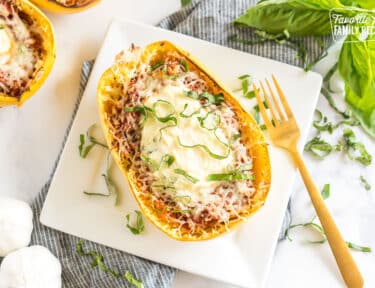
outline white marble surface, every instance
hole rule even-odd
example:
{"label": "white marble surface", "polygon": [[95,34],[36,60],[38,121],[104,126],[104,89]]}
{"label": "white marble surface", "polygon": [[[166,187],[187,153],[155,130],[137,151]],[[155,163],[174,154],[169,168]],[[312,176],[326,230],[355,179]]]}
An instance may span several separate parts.
{"label": "white marble surface", "polygon": [[[0,195],[10,196],[30,202],[36,195],[48,177],[60,147],[64,132],[68,124],[79,84],[80,67],[83,60],[95,58],[108,25],[113,17],[125,17],[146,23],[155,24],[162,18],[179,8],[179,0],[104,0],[99,6],[77,15],[49,15],[55,28],[57,40],[57,57],[54,69],[42,89],[20,109],[12,108],[0,108]],[[331,197],[326,200],[346,240],[372,247],[375,251],[375,171],[374,164],[365,168],[358,163],[349,160],[339,152],[321,162],[305,154],[305,159],[319,187],[327,183],[331,183]],[[283,241],[278,245],[266,287],[344,287],[343,283],[327,244],[319,245],[306,244],[302,240],[311,235],[295,230],[293,242]],[[294,223],[309,221],[315,213],[302,183],[299,179],[294,188],[292,207]],[[199,277],[183,272],[178,272],[172,288],[228,288],[232,286]],[[366,287],[375,287],[375,252],[368,254],[353,252],[354,256],[364,275]],[[360,129],[356,128],[357,137],[365,144],[371,154],[375,155],[375,141],[371,139]],[[317,107],[332,120],[336,116],[322,96]],[[324,73],[337,55],[337,47],[324,62],[318,66],[316,71]],[[374,188],[370,191],[364,190],[359,181],[359,175],[365,175]],[[333,141],[339,137],[340,131],[329,137]],[[340,88],[340,81],[335,81],[337,90]],[[339,99],[343,96],[338,94],[335,98]]]}

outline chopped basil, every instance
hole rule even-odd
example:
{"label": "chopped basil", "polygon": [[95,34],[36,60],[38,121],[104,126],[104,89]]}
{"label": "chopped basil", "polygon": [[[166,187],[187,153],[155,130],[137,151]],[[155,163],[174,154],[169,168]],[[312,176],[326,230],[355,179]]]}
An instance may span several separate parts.
{"label": "chopped basil", "polygon": [[312,153],[312,155],[319,159],[322,159],[329,155],[332,151],[339,151],[341,146],[339,145],[332,145],[325,141],[320,138],[320,136],[316,136],[308,142],[306,143],[304,147],[304,151]]}
{"label": "chopped basil", "polygon": [[5,28],[3,24],[2,26],[0,23],[0,30]]}
{"label": "chopped basil", "polygon": [[289,231],[293,229],[298,227],[309,228],[313,229],[313,230],[318,232],[319,235],[320,233],[321,239],[321,240],[314,241],[308,240],[309,243],[324,243],[327,239],[324,231],[322,227],[319,225],[313,222],[314,218],[312,221],[305,223],[291,225],[285,232],[284,236],[290,241],[292,241],[292,239],[289,235]]}
{"label": "chopped basil", "polygon": [[239,75],[238,79],[241,80],[247,79],[251,77],[249,74],[245,74],[240,76]]}
{"label": "chopped basil", "polygon": [[188,5],[193,1],[191,0],[181,0],[181,4],[183,7]]}
{"label": "chopped basil", "polygon": [[230,146],[234,143],[239,139],[241,138],[241,134],[239,132],[238,134],[234,134],[229,140],[229,146]]}
{"label": "chopped basil", "polygon": [[[177,124],[177,118],[173,116],[175,113],[175,109],[173,105],[168,101],[164,100],[158,100],[153,104],[153,108],[152,110],[156,119],[160,122],[165,123],[171,121]],[[163,107],[161,106],[168,107],[166,108],[170,110],[168,112],[166,115],[162,115],[158,114],[158,107]]]}
{"label": "chopped basil", "polygon": [[207,177],[207,181],[227,181],[246,180],[253,180],[254,178],[254,176],[250,174],[248,174],[233,172],[234,173],[220,174],[209,174]]}
{"label": "chopped basil", "polygon": [[159,141],[160,141],[162,136],[163,130],[167,129],[168,128],[176,127],[177,126],[177,122],[172,123],[174,124],[167,125],[159,129]]}
{"label": "chopped basil", "polygon": [[142,281],[139,280],[135,278],[131,272],[130,271],[126,271],[125,275],[124,276],[128,282],[132,285],[137,288],[142,288],[144,287]]}
{"label": "chopped basil", "polygon": [[158,62],[153,65],[150,65],[150,70],[152,71],[156,70],[161,67],[164,66],[164,62]]}
{"label": "chopped basil", "polygon": [[227,158],[229,155],[230,151],[228,148],[228,153],[227,151],[226,155],[220,155],[216,154],[209,150],[209,149],[206,145],[200,144],[190,145],[186,145],[182,143],[181,142],[180,137],[178,137],[178,141],[179,145],[180,145],[185,148],[201,148],[205,151],[213,158],[221,160]]}
{"label": "chopped basil", "polygon": [[149,157],[144,154],[141,154],[140,158],[150,166],[153,171],[159,170],[162,166],[165,163],[168,168],[174,163],[175,159],[176,158],[172,155],[168,154],[163,155],[159,163],[157,163]]}
{"label": "chopped basil", "polygon": [[351,112],[348,110],[343,111],[338,108],[333,98],[328,89],[323,86],[321,89],[321,92],[328,102],[331,107],[332,108],[339,114],[343,116],[343,118],[347,119],[351,117]]}
{"label": "chopped basil", "polygon": [[329,70],[325,76],[324,75],[323,81],[327,86],[328,93],[329,92],[333,92],[331,88],[330,87],[330,81],[335,72],[337,71],[338,67],[338,62],[336,62]]}
{"label": "chopped basil", "polygon": [[87,130],[86,135],[86,137],[90,143],[86,147],[85,144],[85,136],[84,134],[80,134],[80,143],[78,147],[79,150],[79,154],[82,158],[86,158],[88,154],[95,145],[101,146],[102,147],[108,149],[108,146],[104,144],[99,141],[93,136],[92,135],[93,130],[96,126],[96,124],[92,124]]}
{"label": "chopped basil", "polygon": [[[324,230],[323,227],[318,224],[313,222],[314,218],[312,221],[306,223],[302,223],[289,226],[289,227],[285,232],[284,236],[290,241],[292,241],[292,239],[289,235],[290,230],[291,230],[298,227],[307,228],[311,228],[319,233],[321,237],[321,240],[313,241],[308,240],[309,243],[317,244],[321,244],[326,242],[327,238]],[[345,242],[350,249],[363,252],[370,252],[372,251],[370,247],[366,247],[355,244],[351,242]]]}
{"label": "chopped basil", "polygon": [[133,112],[140,113],[143,117],[141,121],[140,122],[141,127],[143,127],[144,123],[147,121],[148,117],[148,112],[152,112],[154,111],[150,108],[146,106],[143,106],[139,105],[137,106],[129,107],[125,107],[124,110],[126,112]]}
{"label": "chopped basil", "polygon": [[329,198],[330,194],[330,184],[325,184],[323,187],[322,192],[321,190],[321,195],[324,200],[328,198]]}
{"label": "chopped basil", "polygon": [[137,210],[135,210],[136,216],[135,226],[131,226],[130,223],[130,214],[128,214],[126,215],[127,223],[126,227],[135,235],[141,234],[144,230],[145,229],[141,212]]}
{"label": "chopped basil", "polygon": [[326,116],[322,116],[324,115],[317,109],[316,108],[315,113],[318,115],[318,119],[313,121],[313,127],[320,131],[327,131],[330,133],[332,133],[335,127],[334,126],[331,122],[328,122],[328,120]]}
{"label": "chopped basil", "polygon": [[347,245],[350,249],[362,252],[372,252],[372,251],[371,247],[367,247],[358,245],[351,242],[346,242]]}
{"label": "chopped basil", "polygon": [[102,271],[107,274],[115,278],[122,278],[126,279],[129,283],[130,284],[137,288],[142,288],[144,287],[142,281],[135,279],[131,272],[127,271],[123,274],[119,273],[117,269],[112,269],[107,267],[104,263],[104,257],[97,252],[92,250],[90,251],[84,251],[83,246],[84,241],[82,240],[81,240],[77,243],[76,248],[76,253],[80,256],[86,256],[91,258],[91,265],[90,263],[91,268],[93,268],[97,267]]}
{"label": "chopped basil", "polygon": [[105,194],[94,192],[83,191],[84,194],[91,196],[97,196],[108,197],[111,195],[109,194]]}
{"label": "chopped basil", "polygon": [[28,51],[28,47],[27,49],[26,45],[23,44],[23,46],[22,44],[20,48],[22,53],[26,53]]}
{"label": "chopped basil", "polygon": [[107,158],[107,165],[105,173],[102,174],[103,178],[104,178],[108,193],[110,195],[114,194],[115,196],[115,205],[116,207],[119,203],[119,194],[118,187],[116,183],[113,179],[110,172],[111,172],[111,161],[112,159],[110,153],[108,153]]}
{"label": "chopped basil", "polygon": [[318,58],[309,63],[304,66],[304,71],[307,72],[311,70],[316,64],[328,55],[328,47],[325,43],[322,38],[315,37],[315,39],[318,44],[323,51]]}
{"label": "chopped basil", "polygon": [[[198,120],[201,127],[207,129],[208,131],[212,131],[216,130],[219,126],[221,122],[221,119],[219,115],[215,114],[216,110],[212,110],[208,112],[207,113],[205,116],[201,117],[197,117]],[[215,124],[213,127],[208,127],[205,125],[205,121],[206,119],[210,119],[210,115],[214,115],[212,117],[216,116],[214,120]]]}
{"label": "chopped basil", "polygon": [[344,128],[343,139],[343,148],[346,152],[348,156],[351,160],[355,160],[366,166],[370,165],[372,161],[372,157],[368,152],[365,147],[363,143],[357,142],[356,143],[356,138],[354,133],[351,129],[347,128],[345,130]]}
{"label": "chopped basil", "polygon": [[219,93],[215,95],[212,94],[206,91],[198,95],[195,91],[190,91],[184,91],[185,96],[197,100],[206,100],[208,103],[218,105],[222,102],[224,101],[224,97],[223,93]]}
{"label": "chopped basil", "polygon": [[189,70],[187,63],[185,59],[182,59],[180,62],[181,66],[183,67],[185,72],[188,72]]}
{"label": "chopped basil", "polygon": [[174,169],[174,171],[175,173],[183,176],[188,180],[194,184],[196,184],[199,180],[196,178],[188,174],[185,170],[179,169]]}
{"label": "chopped basil", "polygon": [[246,95],[248,91],[249,85],[248,79],[246,78],[247,79],[243,79],[241,83],[242,91],[243,95]]}
{"label": "chopped basil", "polygon": [[183,118],[188,118],[192,117],[192,116],[200,113],[201,109],[202,108],[197,109],[197,110],[190,113],[191,114],[186,114],[184,113],[187,108],[188,108],[188,104],[186,103],[185,103],[183,111],[178,114]]}
{"label": "chopped basil", "polygon": [[371,186],[365,178],[365,177],[361,175],[360,178],[361,183],[363,184],[365,189],[369,191],[370,189],[371,191]]}
{"label": "chopped basil", "polygon": [[[244,96],[246,98],[251,99],[255,97],[255,92],[253,89],[252,91],[248,91]],[[257,89],[258,92],[261,90]]]}

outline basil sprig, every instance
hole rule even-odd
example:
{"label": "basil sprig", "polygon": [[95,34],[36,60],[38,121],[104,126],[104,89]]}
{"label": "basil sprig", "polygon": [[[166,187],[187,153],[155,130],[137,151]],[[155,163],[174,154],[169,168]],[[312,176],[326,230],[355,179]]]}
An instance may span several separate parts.
{"label": "basil sprig", "polygon": [[230,152],[230,150],[228,149],[226,154],[224,155],[222,155],[216,154],[209,150],[209,148],[205,145],[202,144],[186,145],[182,143],[179,136],[177,137],[179,145],[185,148],[201,148],[205,151],[213,158],[220,160],[225,159],[229,156]]}
{"label": "basil sprig", "polygon": [[107,274],[113,277],[118,279],[122,278],[127,280],[129,284],[133,285],[136,288],[144,288],[143,282],[137,279],[136,279],[130,271],[127,271],[123,274],[119,273],[117,269],[113,269],[108,267],[104,264],[104,257],[101,255],[96,251],[90,250],[92,251],[85,251],[83,248],[83,244],[84,242],[85,241],[81,240],[77,243],[76,248],[76,252],[79,256],[83,256],[90,257],[91,259],[91,265],[90,263],[91,268],[93,268],[97,267],[102,271]]}
{"label": "basil sprig", "polygon": [[79,155],[83,158],[86,158],[89,153],[94,146],[97,145],[102,147],[108,149],[108,146],[97,140],[92,134],[96,126],[96,124],[94,123],[87,129],[86,133],[86,137],[88,140],[90,144],[89,144],[85,146],[85,134],[80,134],[80,143],[78,147],[79,151]]}
{"label": "basil sprig", "polygon": [[193,183],[194,184],[196,184],[199,180],[196,178],[188,174],[185,170],[181,169],[174,169],[174,173],[181,175],[189,181]]}
{"label": "basil sprig", "polygon": [[136,220],[133,227],[131,224],[131,220],[130,219],[131,215],[129,214],[126,215],[127,224],[126,226],[134,235],[138,235],[142,233],[144,231],[145,227],[144,228],[143,218],[141,212],[137,210],[135,210],[136,218]]}

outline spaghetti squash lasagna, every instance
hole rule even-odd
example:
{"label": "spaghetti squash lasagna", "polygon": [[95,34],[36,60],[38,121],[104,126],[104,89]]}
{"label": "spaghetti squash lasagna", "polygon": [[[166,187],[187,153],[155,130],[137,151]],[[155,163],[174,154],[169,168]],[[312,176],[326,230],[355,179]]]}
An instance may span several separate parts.
{"label": "spaghetti squash lasagna", "polygon": [[268,154],[262,135],[255,122],[225,90],[188,54],[168,42],[163,41],[151,44],[143,49],[134,46],[118,55],[115,64],[101,77],[98,95],[100,111],[107,140],[116,161],[126,175],[132,191],[146,216],[159,228],[173,238],[181,240],[202,240],[214,237],[228,230],[263,205],[270,181]]}
{"label": "spaghetti squash lasagna", "polygon": [[20,98],[23,93],[29,89],[30,84],[34,78],[36,78],[42,66],[45,53],[42,43],[43,40],[41,36],[40,29],[35,20],[32,16],[25,13],[19,9],[16,1],[10,0],[0,0],[0,93],[10,97]]}
{"label": "spaghetti squash lasagna", "polygon": [[77,7],[82,7],[87,5],[91,3],[96,0],[53,0],[60,5],[61,5],[65,7],[72,7],[70,8]]}

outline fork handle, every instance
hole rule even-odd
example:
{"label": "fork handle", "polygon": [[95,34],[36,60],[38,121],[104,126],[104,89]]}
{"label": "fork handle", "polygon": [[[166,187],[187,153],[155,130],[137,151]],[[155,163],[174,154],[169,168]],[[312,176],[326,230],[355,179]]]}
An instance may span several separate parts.
{"label": "fork handle", "polygon": [[347,246],[347,245],[337,227],[322,197],[320,192],[316,186],[299,152],[298,152],[296,147],[292,152],[292,153],[295,164],[298,168],[308,191],[314,207],[321,224],[322,224],[324,230],[331,249],[333,253],[344,281],[349,288],[358,288],[363,287],[364,281],[362,276]]}

